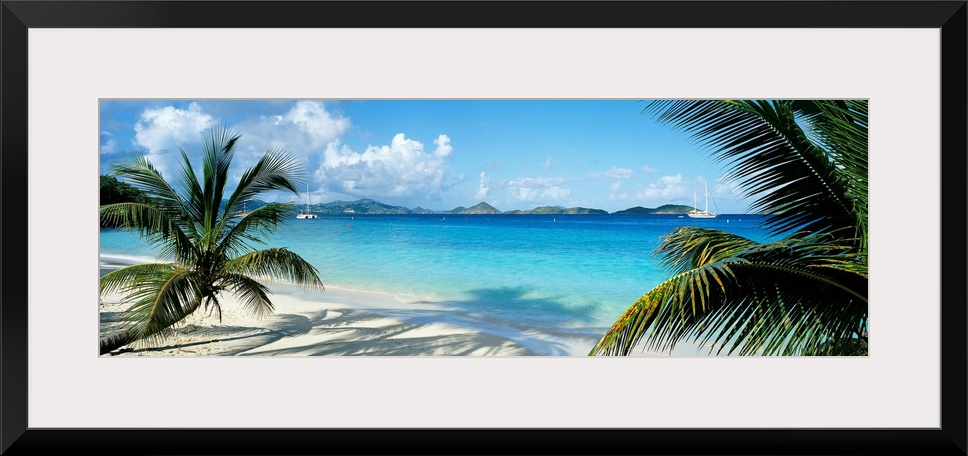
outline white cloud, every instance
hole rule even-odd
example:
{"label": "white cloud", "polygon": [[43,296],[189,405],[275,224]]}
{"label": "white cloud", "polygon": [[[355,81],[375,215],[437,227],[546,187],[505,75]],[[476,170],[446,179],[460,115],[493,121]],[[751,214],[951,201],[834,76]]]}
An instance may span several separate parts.
{"label": "white cloud", "polygon": [[634,200],[639,201],[648,201],[655,204],[666,204],[676,200],[681,199],[687,195],[688,189],[684,184],[684,180],[682,176],[678,174],[673,176],[663,176],[657,181],[652,183],[645,187],[640,185],[637,189],[625,189],[621,181],[613,183],[610,188],[609,200],[614,201]]}
{"label": "white cloud", "polygon": [[336,140],[350,128],[350,119],[341,116],[337,117],[326,110],[323,103],[316,101],[298,101],[285,116],[275,116],[275,125],[284,125],[288,122],[292,124],[308,138],[311,147],[318,148]]}
{"label": "white cloud", "polygon": [[340,137],[352,128],[351,119],[326,111],[324,103],[317,101],[298,101],[290,106],[288,111],[268,114],[234,125],[233,129],[242,135],[237,148],[235,163],[233,165],[234,179],[240,177],[243,170],[253,165],[268,149],[282,149],[296,156],[310,176],[319,167],[322,160],[323,151],[332,144],[339,144]]}
{"label": "white cloud", "polygon": [[479,185],[477,193],[475,195],[476,200],[484,201],[487,199],[490,189],[490,178],[487,177],[483,171],[480,174]]}
{"label": "white cloud", "polygon": [[549,170],[553,168],[556,162],[553,158],[552,156],[548,156],[545,160],[539,167],[543,169]]}
{"label": "white cloud", "polygon": [[565,198],[570,194],[570,189],[560,187],[566,180],[560,177],[554,178],[536,177],[538,178],[525,177],[502,182],[507,191],[510,201],[525,202],[534,202],[540,197],[545,200],[557,200]]}
{"label": "white cloud", "polygon": [[[351,119],[328,111],[322,102],[303,100],[256,118],[255,117],[227,127],[242,136],[236,146],[236,155],[231,169],[233,181],[238,179],[243,171],[254,164],[267,150],[282,149],[296,156],[310,175],[321,165],[324,150],[334,144],[338,147],[340,137],[352,127]],[[192,102],[185,110],[169,106],[146,109],[135,126],[135,137],[133,142],[151,154],[152,163],[164,174],[177,167],[181,159],[175,155],[160,155],[166,152],[177,151],[179,146],[186,149],[196,166],[204,132],[220,120],[205,112],[202,105]],[[285,200],[294,195],[280,196]]]}
{"label": "white cloud", "polygon": [[563,188],[556,186],[554,186],[549,188],[542,192],[542,197],[546,199],[553,200],[559,200],[564,198],[570,195],[570,189]]}
{"label": "white cloud", "polygon": [[133,141],[136,146],[144,147],[150,155],[177,150],[180,145],[188,143],[199,143],[201,139],[201,132],[212,126],[213,122],[212,116],[203,112],[198,103],[192,102],[187,109],[179,109],[172,106],[145,109],[134,127],[135,135]]}
{"label": "white cloud", "polygon": [[620,179],[628,179],[634,177],[634,173],[631,169],[614,167],[606,172],[606,176],[611,178]]}
{"label": "white cloud", "polygon": [[530,188],[518,187],[516,188],[509,188],[508,191],[509,199],[512,201],[529,202],[533,201],[537,198],[538,192],[536,189]]}
{"label": "white cloud", "polygon": [[565,179],[560,177],[554,178],[539,177],[533,178],[526,177],[512,180],[507,182],[508,187],[549,187],[560,184],[565,182]]}
{"label": "white cloud", "polygon": [[326,110],[323,102],[313,101],[298,101],[286,113],[266,115],[232,127],[243,135],[240,141],[240,155],[245,156],[246,161],[254,163],[266,150],[281,148],[302,157],[318,154],[350,129],[352,125],[349,118],[332,114]]}
{"label": "white cloud", "polygon": [[629,179],[634,177],[634,171],[630,169],[626,168],[613,167],[609,170],[604,172],[600,172],[590,173],[589,176],[595,178]]}
{"label": "white cloud", "polygon": [[622,191],[622,181],[618,181],[611,184],[610,189],[609,200],[614,201],[628,200],[631,197],[627,191]]}
{"label": "white cloud", "polygon": [[324,151],[322,163],[315,172],[316,181],[321,183],[327,190],[350,195],[376,197],[402,197],[418,195],[432,197],[444,189],[448,171],[444,161],[447,156],[436,153],[443,147],[448,145],[449,140],[443,141],[438,136],[438,150],[433,153],[424,151],[424,146],[421,142],[408,138],[401,132],[393,137],[390,145],[378,146],[370,146],[361,154],[332,141]]}
{"label": "white cloud", "polygon": [[434,144],[437,145],[437,149],[434,151],[434,155],[438,157],[446,157],[452,152],[453,148],[450,144],[450,138],[445,134],[440,134],[438,138],[434,140]]}
{"label": "white cloud", "polygon": [[133,145],[142,149],[148,156],[153,166],[164,176],[169,176],[172,171],[180,166],[181,156],[171,153],[178,151],[179,147],[183,148],[192,156],[193,151],[197,149],[202,140],[202,133],[213,125],[216,120],[209,114],[205,113],[197,102],[193,102],[185,109],[181,109],[170,106],[147,108],[142,112],[134,127],[135,135],[132,141]]}
{"label": "white cloud", "polygon": [[110,132],[106,131],[101,131],[100,136],[100,154],[110,154],[115,152],[116,141],[114,136]]}
{"label": "white cloud", "polygon": [[643,165],[641,168],[642,171],[646,173],[654,174],[659,172],[658,170],[648,165]]}
{"label": "white cloud", "polygon": [[680,173],[674,176],[664,176],[660,178],[658,182],[653,182],[647,187],[642,189],[636,193],[636,197],[640,199],[656,199],[667,200],[674,198],[685,196],[687,192],[687,188],[683,184],[684,179]]}

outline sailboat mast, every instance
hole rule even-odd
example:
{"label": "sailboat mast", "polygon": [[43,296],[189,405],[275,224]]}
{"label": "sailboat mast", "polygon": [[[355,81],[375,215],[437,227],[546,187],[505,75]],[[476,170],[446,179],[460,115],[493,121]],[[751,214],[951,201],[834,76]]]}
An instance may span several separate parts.
{"label": "sailboat mast", "polygon": [[704,182],[705,204],[705,211],[708,212],[708,187],[705,181]]}

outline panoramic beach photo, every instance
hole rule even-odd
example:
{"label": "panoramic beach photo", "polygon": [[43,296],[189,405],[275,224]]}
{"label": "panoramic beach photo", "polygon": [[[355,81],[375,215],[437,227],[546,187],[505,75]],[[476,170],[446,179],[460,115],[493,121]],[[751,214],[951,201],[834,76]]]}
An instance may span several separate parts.
{"label": "panoramic beach photo", "polygon": [[868,356],[868,101],[862,100],[414,99],[103,99],[99,101],[99,355],[104,356],[422,356],[555,357]]}

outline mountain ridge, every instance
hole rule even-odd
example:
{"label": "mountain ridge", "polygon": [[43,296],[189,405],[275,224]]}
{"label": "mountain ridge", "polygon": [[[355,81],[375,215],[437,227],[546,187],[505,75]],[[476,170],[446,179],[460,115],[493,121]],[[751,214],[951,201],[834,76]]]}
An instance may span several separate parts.
{"label": "mountain ridge", "polygon": [[[353,201],[338,200],[325,203],[310,204],[311,211],[317,214],[365,214],[388,215],[453,214],[467,215],[490,214],[527,215],[585,215],[674,214],[685,214],[694,209],[692,206],[667,204],[654,208],[649,208],[637,206],[613,212],[609,212],[601,209],[581,207],[547,206],[539,206],[532,209],[518,209],[502,211],[486,202],[482,202],[470,207],[459,206],[449,210],[432,210],[417,206],[413,208],[391,205],[369,198],[363,198]],[[247,202],[247,210],[252,210],[269,203],[257,200]],[[297,202],[291,202],[295,208],[303,208],[304,204]]]}
{"label": "mountain ridge", "polygon": [[685,214],[694,209],[693,207],[684,205],[675,205],[667,204],[654,208],[647,208],[640,206],[630,208],[620,211],[613,212],[612,214],[616,214],[620,215],[627,214]]}

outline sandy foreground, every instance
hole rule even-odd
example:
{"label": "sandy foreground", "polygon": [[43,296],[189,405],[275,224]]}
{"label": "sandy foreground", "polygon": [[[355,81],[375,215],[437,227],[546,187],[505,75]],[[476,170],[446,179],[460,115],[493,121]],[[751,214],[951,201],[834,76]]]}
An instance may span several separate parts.
{"label": "sandy foreground", "polygon": [[[375,356],[525,356],[530,355],[585,356],[601,334],[598,330],[564,330],[554,333],[492,320],[468,311],[449,308],[442,303],[409,302],[393,295],[328,287],[323,291],[304,290],[288,284],[266,283],[273,291],[271,297],[276,309],[271,316],[261,319],[248,315],[239,302],[228,294],[223,294],[221,322],[217,313],[199,309],[178,325],[173,335],[150,347],[128,346],[105,356],[278,356],[366,355]],[[118,326],[118,320],[126,307],[117,295],[103,295],[100,304],[101,333],[106,334]],[[140,261],[131,258],[101,254],[101,272]]]}

